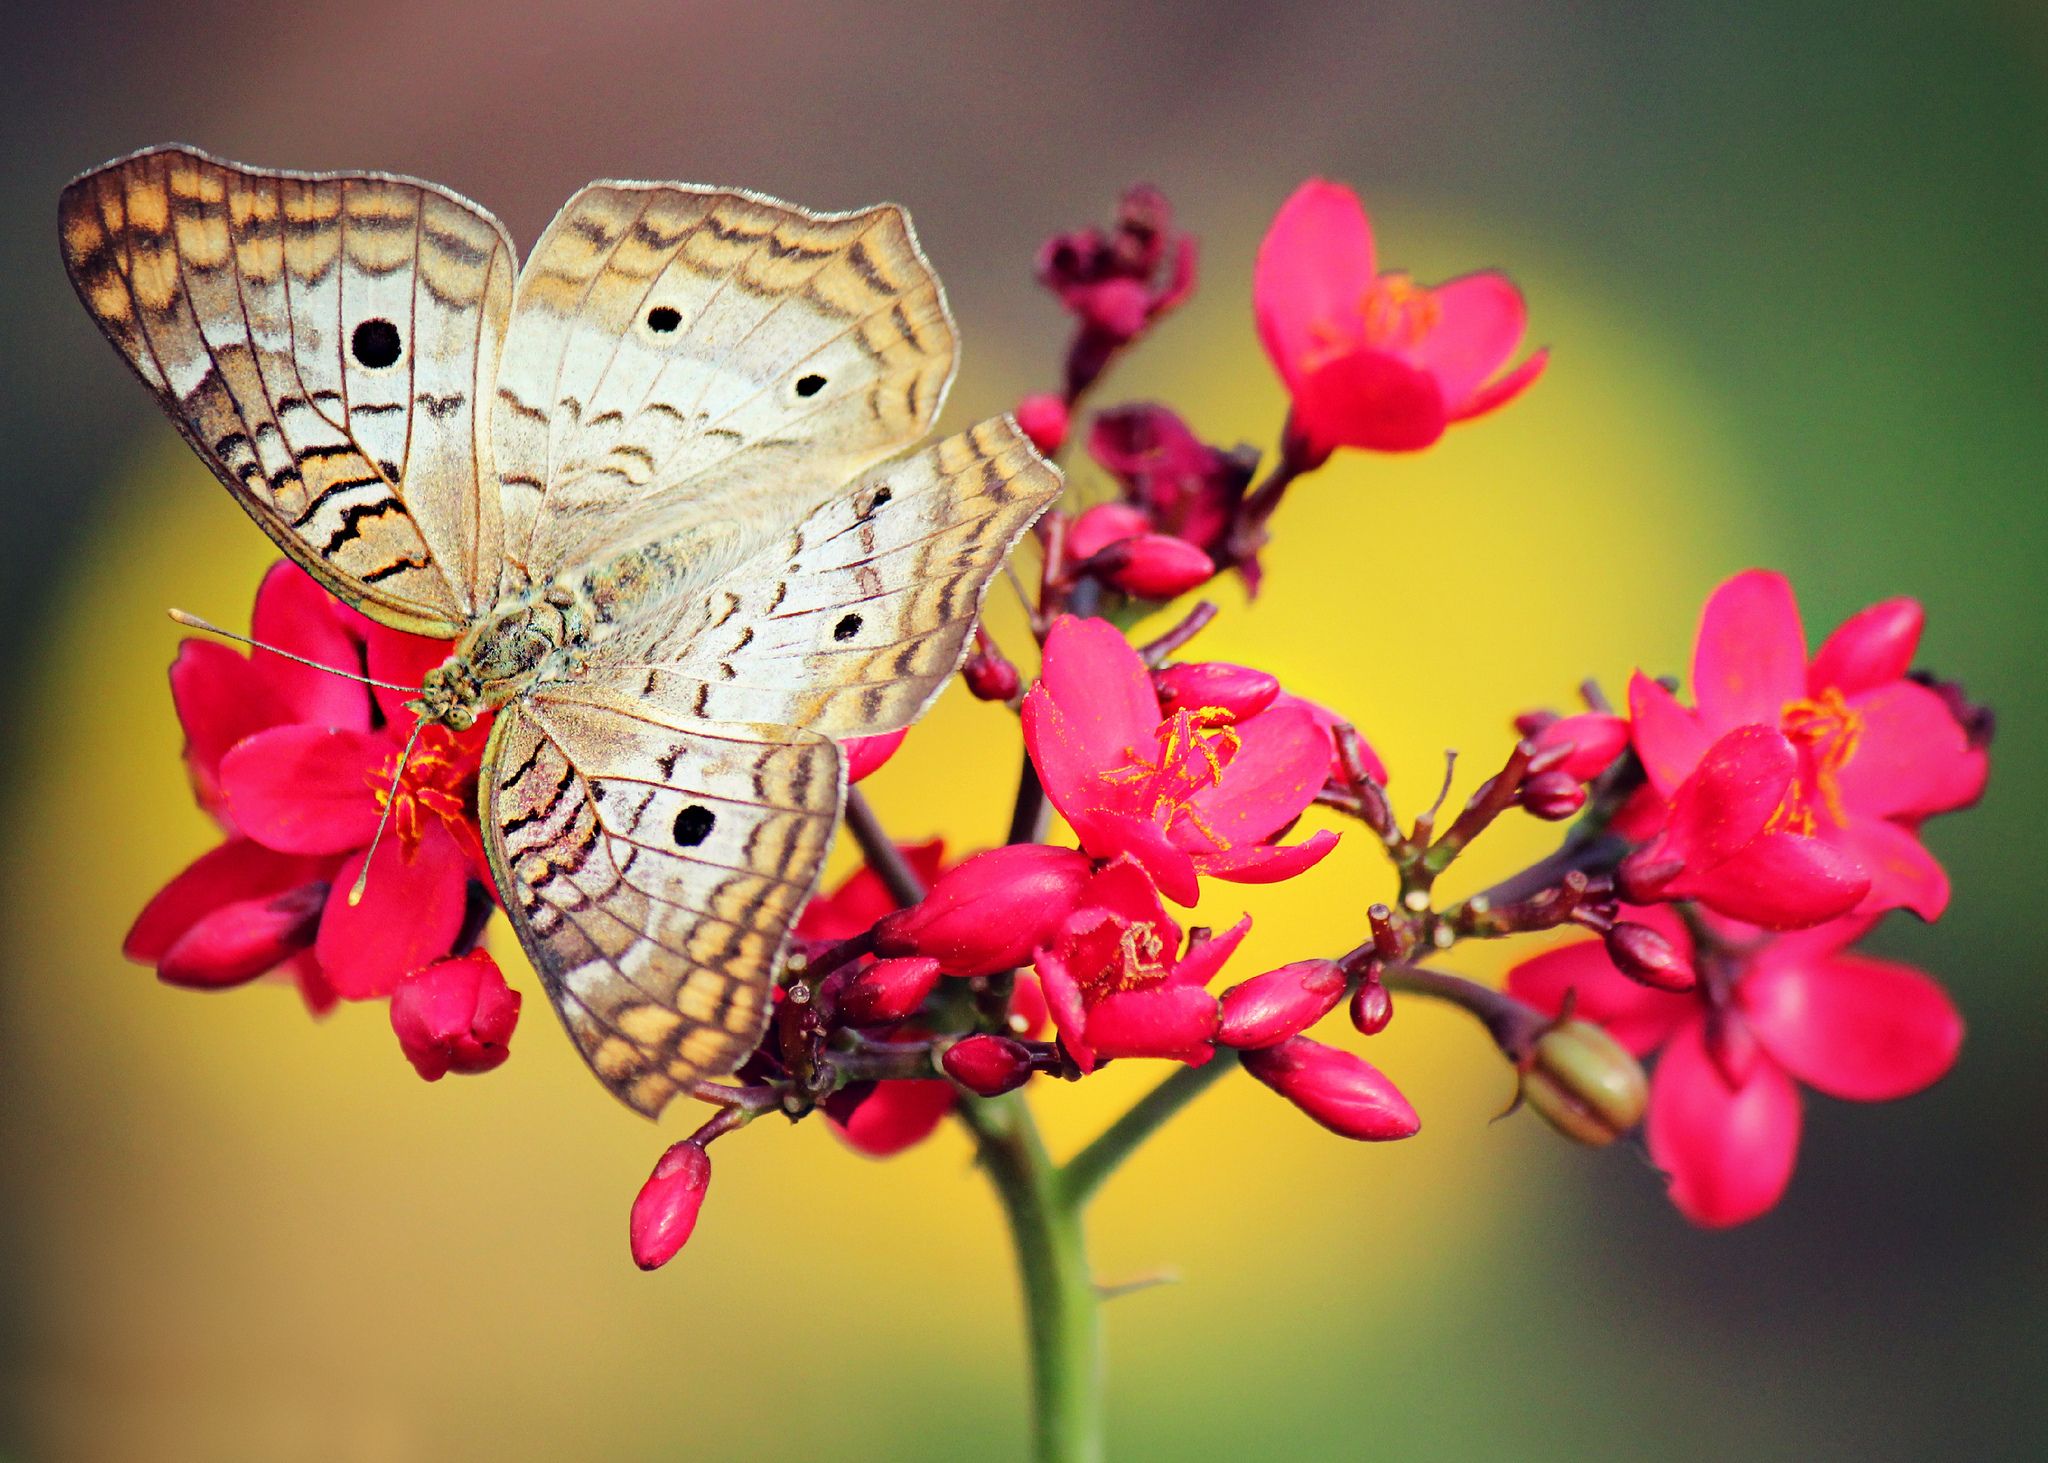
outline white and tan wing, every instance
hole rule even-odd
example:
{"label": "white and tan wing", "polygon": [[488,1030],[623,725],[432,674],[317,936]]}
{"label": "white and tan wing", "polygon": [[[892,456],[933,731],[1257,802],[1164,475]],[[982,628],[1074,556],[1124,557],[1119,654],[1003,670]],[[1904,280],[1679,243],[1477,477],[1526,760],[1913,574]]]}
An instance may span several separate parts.
{"label": "white and tan wing", "polygon": [[314,174],[252,170],[173,145],[119,159],[73,181],[59,205],[63,256],[81,301],[204,460],[266,534],[333,592],[391,626],[448,637],[495,601],[501,556],[498,483],[489,448],[491,394],[513,294],[517,259],[501,225],[477,206],[429,183],[381,174]]}
{"label": "white and tan wing", "polygon": [[990,580],[1022,534],[1060,494],[1061,478],[1006,416],[988,422],[873,470],[704,594],[679,600],[663,614],[627,624],[592,650],[588,682],[699,719],[797,725],[836,739],[895,730],[915,720],[960,664]]}
{"label": "white and tan wing", "polygon": [[579,191],[547,229],[521,274],[498,384],[494,438],[503,489],[507,592],[544,581],[568,565],[709,521],[759,529],[764,539],[785,530],[869,465],[916,442],[934,421],[952,375],[956,339],[940,286],[919,250],[906,215],[893,205],[847,214],[818,214],[752,194],[679,185],[606,182]]}
{"label": "white and tan wing", "polygon": [[693,723],[642,704],[577,689],[539,694],[501,710],[483,768],[486,848],[512,923],[571,1035],[603,1083],[635,1110],[655,1117],[683,1084],[739,1067],[764,1033],[787,931],[817,882],[844,796],[841,756],[831,740],[791,728]]}

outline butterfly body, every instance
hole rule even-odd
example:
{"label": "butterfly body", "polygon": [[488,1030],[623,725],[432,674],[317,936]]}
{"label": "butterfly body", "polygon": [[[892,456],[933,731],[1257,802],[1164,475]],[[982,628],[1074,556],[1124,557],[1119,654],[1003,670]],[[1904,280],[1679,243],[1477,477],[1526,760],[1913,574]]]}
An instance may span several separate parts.
{"label": "butterfly body", "polygon": [[1060,492],[1059,476],[1003,418],[916,450],[951,382],[955,335],[942,293],[900,209],[819,214],[743,191],[659,183],[594,183],[570,199],[521,267],[502,226],[477,206],[435,185],[384,174],[307,174],[244,168],[177,146],[150,149],[83,174],[60,202],[60,244],[79,299],[233,498],[279,547],[342,600],[386,625],[455,642],[411,706],[423,719],[460,729],[496,712],[479,777],[479,816],[497,892],[567,1029],[605,1086],[650,1117],[688,1083],[738,1067],[763,1033],[789,927],[816,884],[845,799],[841,740],[896,730],[914,720],[958,668],[989,580],[1019,537]]}

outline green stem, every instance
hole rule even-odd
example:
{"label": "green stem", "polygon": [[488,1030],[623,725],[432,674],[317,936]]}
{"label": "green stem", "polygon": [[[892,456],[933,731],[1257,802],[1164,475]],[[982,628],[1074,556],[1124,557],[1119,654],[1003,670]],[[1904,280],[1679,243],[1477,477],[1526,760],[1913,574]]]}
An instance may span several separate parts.
{"label": "green stem", "polygon": [[1102,1343],[1098,1296],[1087,1261],[1080,1207],[1067,1197],[1030,1112],[1019,1093],[992,1099],[962,1098],[957,1111],[976,1137],[980,1160],[989,1175],[1008,1219],[1018,1257],[1028,1324],[1032,1367],[1036,1457],[1040,1463],[1100,1463],[1104,1456]]}
{"label": "green stem", "polygon": [[1067,1203],[1077,1210],[1085,1206],[1110,1175],[1143,1142],[1226,1073],[1240,1065],[1235,1050],[1219,1047],[1210,1061],[1199,1067],[1183,1067],[1151,1090],[1068,1162],[1058,1176],[1060,1189]]}

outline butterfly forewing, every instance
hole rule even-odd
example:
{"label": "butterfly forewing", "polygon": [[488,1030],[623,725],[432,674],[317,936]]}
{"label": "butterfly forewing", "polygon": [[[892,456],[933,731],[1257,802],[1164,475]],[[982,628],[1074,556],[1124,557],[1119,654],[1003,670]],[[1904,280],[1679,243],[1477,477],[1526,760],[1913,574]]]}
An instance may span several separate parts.
{"label": "butterfly forewing", "polygon": [[940,407],[955,358],[954,332],[941,292],[901,211],[889,205],[853,214],[819,215],[753,195],[672,185],[605,183],[576,194],[543,236],[523,272],[497,395],[497,444],[507,526],[508,588],[541,581],[568,566],[705,523],[742,524],[771,535],[793,524],[865,467],[923,436]]}
{"label": "butterfly forewing", "polygon": [[512,301],[515,256],[500,224],[475,206],[425,182],[370,174],[315,175],[248,170],[178,147],[149,150],[89,173],[66,189],[60,207],[62,251],[81,300],[209,466],[268,535],[336,594],[387,624],[450,638],[496,598],[500,555],[498,496],[488,443],[490,389]]}
{"label": "butterfly forewing", "polygon": [[815,886],[843,798],[840,755],[832,741],[796,728],[693,723],[620,699],[565,689],[501,712],[486,769],[486,849],[516,929],[573,1037],[601,1080],[628,1104],[652,1117],[687,1081],[738,1067],[763,1034],[786,932]]}

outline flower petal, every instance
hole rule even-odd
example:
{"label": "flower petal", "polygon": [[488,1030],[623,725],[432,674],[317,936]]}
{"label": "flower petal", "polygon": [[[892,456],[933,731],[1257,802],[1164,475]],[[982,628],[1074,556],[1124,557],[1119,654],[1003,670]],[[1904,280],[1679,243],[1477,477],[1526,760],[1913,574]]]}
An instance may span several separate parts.
{"label": "flower petal", "polygon": [[1205,1050],[1213,1039],[1220,1015],[1216,997],[1200,986],[1163,984],[1151,988],[1113,993],[1095,1004],[1087,1013],[1087,1039],[1099,1057],[1186,1058]]}
{"label": "flower petal", "polygon": [[212,811],[220,804],[219,765],[227,751],[247,736],[290,720],[290,711],[260,670],[245,656],[218,642],[189,639],[182,641],[168,674],[176,713],[186,736],[185,755],[201,805]]}
{"label": "flower petal", "polygon": [[1889,817],[1921,817],[1970,805],[1982,794],[1988,773],[1988,757],[1983,749],[1970,747],[1966,733],[1940,695],[1912,681],[1897,680],[1851,698],[1850,705],[1862,722],[1853,752],[1837,773],[1844,804],[1855,813]]}
{"label": "flower petal", "polygon": [[1293,845],[1256,845],[1235,849],[1219,854],[1199,856],[1194,862],[1200,872],[1228,882],[1250,884],[1271,884],[1293,878],[1319,863],[1338,843],[1340,835],[1330,830],[1319,830],[1301,843]]}
{"label": "flower petal", "polygon": [[1631,739],[1652,786],[1666,799],[1673,797],[1681,784],[1690,776],[1713,742],[1694,712],[1680,705],[1665,687],[1638,670],[1630,683]]}
{"label": "flower petal", "polygon": [[[1655,990],[1620,974],[1597,939],[1585,939],[1558,946],[1517,964],[1507,975],[1506,993],[1556,1017],[1564,1013],[1567,994],[1573,996],[1572,1014],[1602,1026],[1634,1056],[1643,1057],[1665,1042],[1680,1023],[1699,1008],[1696,999]],[[1632,911],[1630,917],[1657,926],[1664,911]]]}
{"label": "flower petal", "polygon": [[1704,1023],[1694,1022],[1681,1029],[1667,1047],[1653,1079],[1647,1125],[1648,1145],[1653,1161],[1669,1175],[1671,1198],[1686,1217],[1703,1226],[1724,1227],[1754,1219],[1775,1205],[1788,1185],[1795,1161],[1801,1124],[1801,1102],[1793,1080],[1772,1060],[1757,1060],[1743,1086],[1731,1087],[1708,1054],[1703,1039]]}
{"label": "flower petal", "polygon": [[1733,577],[1714,590],[1704,610],[1695,647],[1693,692],[1705,727],[1716,735],[1752,722],[1778,727],[1786,704],[1804,697],[1807,684],[1806,650],[1798,609],[1790,584],[1781,574],[1751,569]]}
{"label": "flower petal", "polygon": [[[1296,819],[1324,785],[1332,764],[1332,738],[1304,704],[1276,705],[1234,727],[1239,747],[1214,783],[1195,792],[1187,801],[1219,851],[1259,843]],[[1190,828],[1199,844],[1185,836],[1175,840],[1194,853],[1210,852],[1211,844]]]}
{"label": "flower petal", "polygon": [[1869,880],[1866,896],[1855,907],[1859,913],[1870,914],[1897,908],[1906,908],[1930,923],[1942,917],[1950,898],[1950,882],[1943,868],[1926,849],[1915,832],[1885,820],[1865,818],[1829,835],[1829,841],[1843,851]]}
{"label": "flower petal", "polygon": [[1122,813],[1102,812],[1083,815],[1079,821],[1070,818],[1088,851],[1099,859],[1127,855],[1141,865],[1162,894],[1175,903],[1190,909],[1199,902],[1200,892],[1195,859],[1169,837],[1166,831],[1149,820]]}
{"label": "flower petal", "polygon": [[246,834],[281,852],[312,854],[343,852],[366,844],[376,829],[380,809],[368,775],[398,750],[384,735],[294,723],[260,732],[239,742],[221,761],[221,782],[230,813]]}
{"label": "flower petal", "polygon": [[1479,389],[1449,414],[1449,420],[1454,423],[1477,419],[1508,404],[1534,384],[1546,369],[1550,354],[1548,348],[1538,350],[1511,371]]}
{"label": "flower petal", "polygon": [[164,886],[141,911],[123,941],[123,955],[138,963],[155,965],[186,931],[212,910],[233,902],[265,899],[320,876],[325,867],[324,862],[277,853],[245,837],[232,837],[202,855]]}
{"label": "flower petal", "polygon": [[[363,646],[351,626],[333,613],[336,601],[296,564],[282,560],[267,573],[259,589],[252,614],[251,638],[316,663],[355,675],[364,674]],[[358,683],[258,647],[251,659],[296,722],[366,731],[371,726],[371,691]]]}
{"label": "flower petal", "polygon": [[1034,965],[1049,1012],[1060,1039],[1083,1073],[1093,1072],[1096,1055],[1086,1039],[1086,1009],[1078,982],[1062,955],[1054,949],[1046,948],[1038,951],[1034,959]]}
{"label": "flower petal", "polygon": [[1333,339],[1357,340],[1362,327],[1361,297],[1375,276],[1374,246],[1369,221],[1359,197],[1350,189],[1318,178],[1303,183],[1280,208],[1259,247],[1254,269],[1253,304],[1259,336],[1282,379],[1292,391],[1305,373],[1310,357],[1327,349]]}
{"label": "flower petal", "polygon": [[1834,919],[1858,907],[1872,887],[1860,864],[1827,841],[1785,833],[1770,833],[1756,839],[1735,856],[1703,872],[1690,871],[1669,885],[1670,894],[1696,899],[1721,915],[1772,930],[1799,929]]}
{"label": "flower petal", "polygon": [[1327,360],[1310,371],[1294,387],[1294,421],[1301,434],[1320,451],[1348,447],[1387,452],[1416,451],[1435,444],[1449,424],[1442,392],[1433,376],[1387,353],[1360,349]]}
{"label": "flower petal", "polygon": [[170,985],[196,989],[220,989],[245,983],[267,973],[312,943],[328,887],[316,881],[275,895],[229,902],[209,911],[179,936],[157,964],[159,978]]}
{"label": "flower petal", "polygon": [[1737,997],[1750,1024],[1770,1055],[1802,1081],[1831,1096],[1856,1101],[1883,1101],[1907,1096],[1931,1085],[1953,1067],[1963,1036],[1963,1019],[1947,993],[1928,976],[1907,966],[1854,955],[1799,961],[1777,960],[1775,950],[1737,987]]}
{"label": "flower petal", "polygon": [[842,744],[846,776],[849,785],[859,782],[878,770],[892,758],[908,734],[908,727],[892,732],[851,739]]}
{"label": "flower petal", "polygon": [[1759,835],[1781,807],[1798,769],[1798,755],[1787,738],[1774,729],[1750,724],[1719,737],[1674,796],[1668,835],[1671,851],[1701,871],[1741,849]]}
{"label": "flower petal", "polygon": [[1235,952],[1251,927],[1252,917],[1247,913],[1232,926],[1221,933],[1195,943],[1179,961],[1168,978],[1174,983],[1205,986],[1217,975]]}
{"label": "flower petal", "polygon": [[895,1155],[930,1136],[951,1111],[955,1102],[953,1084],[943,1080],[894,1080],[845,1088],[828,1100],[823,1109],[829,1128],[850,1147],[868,1157],[883,1158]]}
{"label": "flower petal", "polygon": [[1850,696],[1904,678],[1911,666],[1924,626],[1924,611],[1917,600],[1901,597],[1874,604],[1850,617],[1823,643],[1808,672],[1808,690],[1814,694],[1831,687]]}
{"label": "flower petal", "polygon": [[1435,308],[1436,321],[1409,353],[1409,360],[1434,375],[1453,418],[1486,380],[1516,351],[1526,329],[1527,311],[1521,292],[1507,276],[1490,270],[1457,278],[1429,290],[1429,298]]}
{"label": "flower petal", "polygon": [[469,872],[466,856],[438,819],[429,819],[413,857],[407,859],[397,838],[388,835],[378,847],[361,902],[352,906],[347,899],[364,862],[361,852],[345,860],[336,874],[317,937],[316,953],[336,992],[345,999],[360,1000],[389,995],[403,977],[447,955],[462,925]]}
{"label": "flower petal", "polygon": [[1149,671],[1125,637],[1107,620],[1061,616],[1048,632],[1039,683],[1065,716],[1067,733],[1093,770],[1101,772],[1128,764],[1127,751],[1154,752],[1161,718]]}

